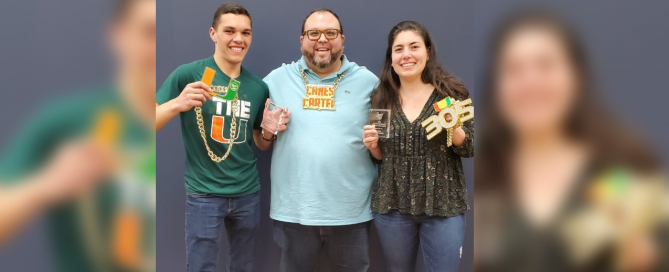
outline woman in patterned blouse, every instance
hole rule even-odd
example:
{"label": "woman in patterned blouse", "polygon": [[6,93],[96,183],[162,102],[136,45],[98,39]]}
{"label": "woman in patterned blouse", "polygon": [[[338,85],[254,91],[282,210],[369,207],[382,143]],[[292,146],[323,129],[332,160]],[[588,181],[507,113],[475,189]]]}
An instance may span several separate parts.
{"label": "woman in patterned blouse", "polygon": [[[469,209],[461,157],[472,157],[474,153],[474,124],[472,119],[453,131],[452,146],[447,147],[447,134],[445,130],[429,141],[421,122],[437,113],[432,105],[448,96],[458,100],[467,99],[469,94],[461,81],[441,67],[437,58],[435,47],[427,30],[417,22],[405,21],[395,26],[389,34],[386,55],[379,86],[372,95],[371,101],[373,109],[391,109],[390,137],[379,140],[378,134],[373,126],[364,126],[363,140],[373,157],[381,161],[380,172],[373,188],[372,205],[375,225],[380,236],[388,271],[414,271],[419,243],[422,249],[427,271],[457,271],[464,234],[464,213]],[[453,118],[447,114],[446,122]]]}

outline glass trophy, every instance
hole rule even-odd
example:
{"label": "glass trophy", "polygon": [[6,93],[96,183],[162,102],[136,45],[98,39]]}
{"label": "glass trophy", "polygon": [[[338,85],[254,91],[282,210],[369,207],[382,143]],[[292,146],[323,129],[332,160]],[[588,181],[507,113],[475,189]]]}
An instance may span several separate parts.
{"label": "glass trophy", "polygon": [[369,109],[369,124],[374,126],[377,131],[380,138],[390,138],[390,115],[391,111],[388,109]]}
{"label": "glass trophy", "polygon": [[268,111],[263,117],[263,121],[261,127],[269,131],[273,131],[274,135],[278,134],[279,125],[281,124],[284,109],[271,102],[268,105]]}

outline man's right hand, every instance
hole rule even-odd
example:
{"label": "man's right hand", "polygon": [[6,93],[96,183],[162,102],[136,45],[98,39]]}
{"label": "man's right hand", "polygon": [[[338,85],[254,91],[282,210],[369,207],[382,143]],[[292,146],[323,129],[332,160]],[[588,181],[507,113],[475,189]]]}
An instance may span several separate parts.
{"label": "man's right hand", "polygon": [[201,106],[206,103],[207,99],[212,100],[212,96],[210,94],[211,90],[209,86],[200,81],[188,84],[182,91],[179,96],[163,104],[156,103],[156,131],[160,130],[165,125],[175,116],[179,113],[189,111],[195,106]]}
{"label": "man's right hand", "polygon": [[61,145],[38,172],[22,181],[18,181],[16,186],[0,186],[0,247],[14,234],[32,218],[44,210],[62,203],[93,192],[101,182],[112,173],[114,162],[114,152],[109,148],[102,146],[90,139],[80,139]]}
{"label": "man's right hand", "polygon": [[195,106],[202,106],[207,100],[212,100],[212,96],[210,94],[211,90],[209,86],[200,81],[194,82],[187,85],[186,86],[178,97],[177,97],[172,101],[174,108],[181,112],[189,111],[191,109]]}
{"label": "man's right hand", "polygon": [[62,145],[39,174],[37,183],[40,188],[42,200],[46,203],[52,205],[72,198],[73,197],[92,191],[112,170],[114,162],[112,149],[102,147],[98,144],[86,139],[80,139]]}
{"label": "man's right hand", "polygon": [[272,112],[268,111],[269,103],[272,101],[268,98],[266,101],[265,106],[263,113],[263,120],[260,126],[265,129],[267,132],[272,133],[275,131],[280,132],[287,130],[287,125],[290,120],[291,113],[288,108],[284,108],[280,118],[281,119],[280,124],[277,116],[273,116]]}

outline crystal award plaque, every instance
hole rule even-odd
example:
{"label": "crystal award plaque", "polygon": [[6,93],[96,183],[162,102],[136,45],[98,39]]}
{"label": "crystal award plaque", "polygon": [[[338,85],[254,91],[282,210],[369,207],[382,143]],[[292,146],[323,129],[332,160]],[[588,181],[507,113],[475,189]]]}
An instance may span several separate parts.
{"label": "crystal award plaque", "polygon": [[273,131],[274,135],[278,134],[279,125],[281,124],[284,109],[271,102],[268,105],[268,109],[267,113],[263,117],[263,121],[261,127],[269,131]]}
{"label": "crystal award plaque", "polygon": [[374,126],[377,131],[380,138],[390,138],[390,115],[391,111],[388,109],[369,109],[369,124]]}

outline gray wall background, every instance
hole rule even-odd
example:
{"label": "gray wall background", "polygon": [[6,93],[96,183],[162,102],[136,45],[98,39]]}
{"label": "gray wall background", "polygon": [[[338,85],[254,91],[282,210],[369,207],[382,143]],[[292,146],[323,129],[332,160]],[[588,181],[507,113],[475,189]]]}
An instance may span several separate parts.
{"label": "gray wall background", "polygon": [[[254,40],[244,65],[261,77],[283,62],[289,62],[299,57],[298,34],[302,19],[308,11],[323,6],[332,8],[341,16],[347,36],[346,53],[353,60],[367,67],[375,73],[379,72],[387,33],[394,24],[402,20],[417,20],[426,25],[436,41],[442,62],[465,82],[476,102],[478,73],[485,51],[484,44],[491,28],[500,16],[523,2],[487,0],[442,2],[435,0],[411,1],[388,1],[373,0],[360,3],[356,1],[329,2],[321,1],[293,1],[243,2],[254,16]],[[103,82],[109,78],[110,69],[101,30],[112,1],[54,0],[25,0],[21,1],[0,1],[0,146],[1,153],[16,130],[29,120],[31,113],[54,97]],[[660,154],[669,154],[668,109],[665,102],[669,97],[669,83],[666,79],[669,72],[669,38],[667,34],[669,2],[659,0],[635,2],[597,0],[589,1],[568,0],[549,4],[570,18],[580,29],[593,59],[601,88],[612,108],[627,109],[627,117],[652,143]],[[184,271],[183,215],[185,196],[183,184],[183,146],[177,120],[173,120],[158,135],[158,259],[158,271]],[[192,1],[158,0],[158,83],[162,82],[177,65],[208,56],[214,52],[206,34],[215,8],[224,1]],[[11,242],[0,249],[0,271],[50,271],[51,264],[43,220],[37,219]],[[269,191],[263,190],[264,211],[260,268],[271,268],[277,256],[268,227]],[[380,248],[374,244],[374,271],[382,271]],[[259,152],[259,169],[268,169],[270,152]],[[466,161],[469,185],[473,180],[472,161]],[[260,172],[264,188],[268,188],[268,170]],[[471,249],[466,248],[462,259],[466,264],[471,259]],[[463,267],[460,271],[471,271],[471,266]],[[29,78],[29,72],[34,72],[37,77]],[[471,231],[466,239],[471,242]]]}
{"label": "gray wall background", "polygon": [[[103,28],[111,10],[112,1],[62,0],[26,0],[22,1],[0,1],[0,153],[4,152],[9,142],[16,137],[15,133],[28,122],[34,121],[36,110],[63,95],[70,95],[98,87],[112,79],[111,71],[113,71],[111,59],[106,50]],[[49,237],[44,219],[40,217],[24,228],[9,244],[0,246],[0,271],[7,272],[37,271],[44,272],[52,270],[51,250],[48,243]]]}
{"label": "gray wall background", "polygon": [[[412,1],[350,1],[325,1],[283,0],[278,1],[237,1],[248,9],[253,20],[253,40],[243,65],[258,76],[263,77],[282,64],[296,60],[300,57],[299,42],[302,20],[310,11],[320,7],[330,8],[340,16],[346,38],[345,53],[350,60],[365,66],[378,76],[386,49],[387,34],[393,26],[403,20],[417,20],[430,30],[436,45],[441,62],[469,86],[473,85],[473,1],[425,1],[420,4]],[[183,176],[184,168],[184,151],[178,118],[173,120],[157,134],[157,181],[158,185],[157,238],[158,253],[157,266],[159,271],[174,271],[185,268],[184,222],[185,193]],[[208,32],[216,8],[225,1],[194,1],[160,0],[158,4],[157,81],[160,86],[166,78],[178,65],[211,56],[214,51]],[[278,263],[278,252],[272,237],[272,222],[269,217],[270,187],[269,171],[271,151],[261,152],[256,149],[261,183],[262,202],[261,227],[258,239],[258,260],[256,271],[268,272],[275,271]],[[472,228],[473,224],[471,215],[467,221],[467,230],[463,252],[461,271],[472,271]],[[370,271],[378,272],[385,271],[383,256],[375,233],[373,233],[371,256],[372,262]],[[468,187],[473,185],[473,159],[465,161]],[[221,248],[220,263],[225,265],[227,248]],[[473,190],[469,189],[469,199],[473,201]],[[420,262],[418,271],[425,270]]]}
{"label": "gray wall background", "polygon": [[666,13],[669,9],[669,2],[658,0],[634,1],[607,1],[603,0],[591,1],[565,0],[560,1],[476,0],[474,20],[476,74],[473,88],[482,80],[481,69],[487,48],[485,47],[492,30],[498,21],[510,11],[525,7],[538,7],[552,10],[567,19],[576,29],[585,46],[594,71],[596,82],[601,99],[605,101],[615,115],[646,139],[659,155],[663,155],[665,170],[669,165],[669,118],[669,108],[665,105],[669,96],[669,81],[666,80],[669,73],[669,17]]}

